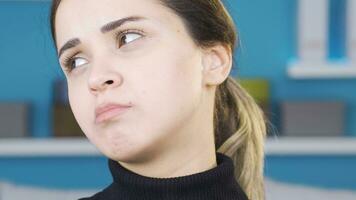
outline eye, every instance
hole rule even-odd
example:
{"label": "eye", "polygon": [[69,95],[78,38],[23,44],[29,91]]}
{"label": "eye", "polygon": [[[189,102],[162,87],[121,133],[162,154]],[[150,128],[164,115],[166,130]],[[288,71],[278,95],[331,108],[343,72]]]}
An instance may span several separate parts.
{"label": "eye", "polygon": [[65,68],[69,71],[71,71],[76,68],[87,63],[86,59],[79,57],[67,57],[69,58],[65,58],[64,63]]}
{"label": "eye", "polygon": [[86,60],[84,58],[76,57],[78,58],[73,58],[72,67],[74,68],[78,66],[86,64]]}
{"label": "eye", "polygon": [[135,32],[128,30],[120,32],[117,35],[118,44],[118,48],[119,48],[135,40],[140,38],[141,36],[142,38],[142,34],[140,33]]}

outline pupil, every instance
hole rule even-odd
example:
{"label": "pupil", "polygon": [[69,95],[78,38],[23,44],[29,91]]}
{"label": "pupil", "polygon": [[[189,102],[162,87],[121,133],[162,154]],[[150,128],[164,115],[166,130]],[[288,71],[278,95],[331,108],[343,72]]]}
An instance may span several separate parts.
{"label": "pupil", "polygon": [[121,43],[124,43],[127,36],[125,34],[121,39]]}
{"label": "pupil", "polygon": [[73,64],[71,65],[73,69],[75,66],[75,61],[71,63]]}

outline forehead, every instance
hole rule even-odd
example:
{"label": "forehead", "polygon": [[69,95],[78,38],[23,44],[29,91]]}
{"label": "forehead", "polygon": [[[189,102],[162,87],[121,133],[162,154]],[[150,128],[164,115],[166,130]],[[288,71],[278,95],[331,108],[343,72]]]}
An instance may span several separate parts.
{"label": "forehead", "polygon": [[100,28],[109,22],[131,16],[141,16],[147,18],[147,23],[151,23],[157,26],[177,26],[182,25],[179,19],[173,12],[163,5],[157,0],[84,0],[63,0],[59,6],[56,14],[55,23],[57,43],[60,46],[66,41],[74,37],[82,38],[91,34],[100,34]]}

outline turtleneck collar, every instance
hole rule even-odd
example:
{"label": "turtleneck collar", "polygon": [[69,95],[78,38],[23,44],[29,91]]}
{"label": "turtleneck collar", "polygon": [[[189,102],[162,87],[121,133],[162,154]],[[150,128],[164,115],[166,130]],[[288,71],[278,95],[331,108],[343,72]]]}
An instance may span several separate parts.
{"label": "turtleneck collar", "polygon": [[237,182],[234,177],[234,166],[231,158],[221,153],[216,152],[217,166],[208,170],[190,175],[168,178],[158,178],[143,176],[136,173],[125,168],[116,161],[109,159],[109,166],[114,182],[112,185],[112,191],[114,190],[117,195],[130,197],[127,199],[178,199],[196,199],[217,199],[221,200],[226,199],[247,200],[246,196]]}

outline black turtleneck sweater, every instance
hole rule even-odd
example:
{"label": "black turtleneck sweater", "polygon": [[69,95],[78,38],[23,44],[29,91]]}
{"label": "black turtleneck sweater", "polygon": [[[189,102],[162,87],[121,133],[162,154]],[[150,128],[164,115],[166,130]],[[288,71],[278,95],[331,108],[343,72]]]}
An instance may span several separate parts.
{"label": "black turtleneck sweater", "polygon": [[111,173],[113,177],[113,183],[106,188],[91,197],[78,199],[81,200],[248,200],[244,192],[234,178],[234,166],[231,158],[221,153],[216,152],[217,166],[211,169],[190,175],[168,178],[156,178],[143,176],[133,172],[125,168],[116,161],[109,159],[108,162]]}

